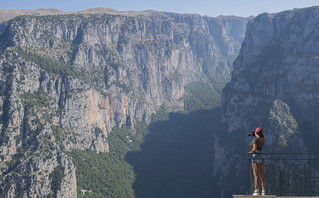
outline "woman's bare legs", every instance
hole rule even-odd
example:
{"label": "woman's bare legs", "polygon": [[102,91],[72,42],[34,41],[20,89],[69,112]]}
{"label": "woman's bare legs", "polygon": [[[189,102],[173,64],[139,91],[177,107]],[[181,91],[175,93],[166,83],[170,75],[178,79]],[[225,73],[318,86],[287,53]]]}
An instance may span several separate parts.
{"label": "woman's bare legs", "polygon": [[254,178],[255,192],[258,188],[259,191],[259,182],[260,184],[259,174],[260,170],[259,170],[260,168],[259,163],[253,162],[252,165],[253,172]]}
{"label": "woman's bare legs", "polygon": [[266,192],[266,183],[265,170],[266,168],[265,164],[256,162],[254,162],[253,161],[252,166],[253,171],[254,179],[255,190],[259,190],[260,182],[261,180],[262,187],[262,191]]}
{"label": "woman's bare legs", "polygon": [[261,180],[262,188],[262,189],[265,193],[266,189],[266,180],[265,173],[266,165],[262,163],[258,163],[258,166],[260,166],[259,171],[259,176]]}

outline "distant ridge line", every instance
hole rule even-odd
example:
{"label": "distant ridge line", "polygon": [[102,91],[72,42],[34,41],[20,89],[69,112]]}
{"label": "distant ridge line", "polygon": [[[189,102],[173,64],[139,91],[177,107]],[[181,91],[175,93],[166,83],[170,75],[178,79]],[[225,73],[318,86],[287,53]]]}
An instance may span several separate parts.
{"label": "distant ridge line", "polygon": [[91,8],[81,11],[61,11],[55,8],[42,8],[31,10],[33,9],[11,9],[1,10],[0,8],[0,22],[4,22],[9,20],[15,17],[23,15],[39,16],[48,15],[70,14],[101,14],[105,13],[110,14],[123,15],[134,16],[142,14],[147,14],[159,12],[161,11],[148,10],[142,11],[120,11],[110,8],[102,7],[98,7],[96,8]]}
{"label": "distant ridge line", "polygon": [[[193,13],[178,13],[162,11],[151,10],[137,11],[119,11],[111,8],[103,7],[98,7],[96,8],[89,8],[85,10],[79,11],[61,11],[55,8],[42,8],[31,10],[33,9],[0,9],[0,23],[7,21],[14,18],[15,17],[23,15],[37,16],[52,15],[77,14],[109,14],[114,15],[133,16],[142,15],[163,14],[167,14],[188,15],[196,15],[200,16],[199,14]],[[228,16],[221,15],[216,17],[212,17],[213,18],[234,18],[232,17],[239,18],[246,18],[248,17],[243,17],[230,15]],[[210,17],[212,16],[202,16],[205,17]]]}

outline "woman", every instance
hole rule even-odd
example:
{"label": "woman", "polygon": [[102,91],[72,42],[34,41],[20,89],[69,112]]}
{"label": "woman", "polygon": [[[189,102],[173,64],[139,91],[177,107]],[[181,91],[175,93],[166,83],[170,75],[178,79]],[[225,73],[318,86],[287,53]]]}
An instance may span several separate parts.
{"label": "woman", "polygon": [[260,153],[263,147],[264,143],[264,138],[263,131],[261,127],[259,127],[255,129],[255,137],[250,145],[252,149],[249,153],[249,154],[253,154],[252,165],[253,172],[254,176],[254,180],[255,188],[253,195],[259,195],[259,184],[261,180],[262,188],[262,195],[266,195],[266,187],[265,168],[266,168],[265,164],[265,160]]}

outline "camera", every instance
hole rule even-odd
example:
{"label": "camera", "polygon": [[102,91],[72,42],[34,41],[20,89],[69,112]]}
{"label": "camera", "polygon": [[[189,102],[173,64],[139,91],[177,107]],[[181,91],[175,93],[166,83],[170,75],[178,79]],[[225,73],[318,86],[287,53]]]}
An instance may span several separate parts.
{"label": "camera", "polygon": [[255,136],[255,131],[251,131],[253,132],[248,133],[248,136]]}

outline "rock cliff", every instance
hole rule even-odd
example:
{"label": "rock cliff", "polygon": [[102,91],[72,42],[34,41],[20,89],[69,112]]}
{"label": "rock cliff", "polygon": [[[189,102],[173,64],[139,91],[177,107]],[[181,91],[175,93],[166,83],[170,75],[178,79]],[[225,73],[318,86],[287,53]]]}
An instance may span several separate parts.
{"label": "rock cliff", "polygon": [[[224,133],[219,135],[219,143],[226,153],[223,163],[219,164],[219,170],[224,170],[224,175],[230,175],[227,169],[236,165],[235,177],[239,177],[241,170],[245,165],[246,154],[249,150],[248,145],[251,139],[247,138],[247,133],[260,126],[264,129],[266,144],[264,150],[268,152],[282,151],[289,152],[303,152],[307,151],[318,152],[313,141],[309,137],[311,131],[312,137],[318,137],[318,124],[317,120],[319,111],[318,102],[319,73],[318,68],[318,41],[319,7],[297,9],[274,14],[261,14],[247,24],[247,31],[239,55],[234,62],[231,82],[226,85],[222,97]],[[228,139],[228,144],[223,144],[223,139]]]}
{"label": "rock cliff", "polygon": [[136,120],[149,123],[152,115],[164,106],[169,111],[184,111],[185,96],[191,94],[187,90],[187,86],[192,83],[202,83],[213,89],[218,103],[222,87],[229,80],[232,62],[237,55],[244,36],[247,19],[235,17],[202,17],[198,15],[183,15],[171,13],[152,12],[148,14],[132,16],[101,14],[78,14],[39,16],[19,16],[0,25],[1,66],[0,83],[1,125],[0,148],[0,169],[2,176],[0,182],[0,192],[3,197],[42,197],[46,196],[63,197],[77,197],[75,169],[72,159],[66,153],[73,149],[83,150],[88,149],[97,152],[109,152],[108,135],[114,126],[121,127],[126,126],[134,130]]}

